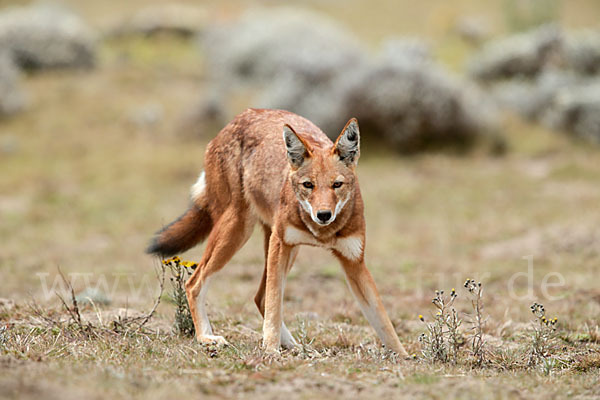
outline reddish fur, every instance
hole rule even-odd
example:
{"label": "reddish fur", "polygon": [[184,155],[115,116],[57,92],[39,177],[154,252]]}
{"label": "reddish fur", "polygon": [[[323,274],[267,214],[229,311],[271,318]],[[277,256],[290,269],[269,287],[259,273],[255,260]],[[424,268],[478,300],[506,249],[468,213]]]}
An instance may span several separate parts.
{"label": "reddish fur", "polygon": [[210,215],[204,210],[193,204],[192,204],[189,209],[176,220],[172,222],[159,231],[148,248],[147,252],[165,257],[172,256],[183,252],[191,248],[206,238],[212,229],[212,221]]}
{"label": "reddish fur", "polygon": [[[342,162],[335,146],[319,128],[309,121],[295,114],[280,110],[249,109],[232,120],[207,146],[205,161],[206,187],[190,211],[161,231],[148,251],[164,255],[172,254],[189,248],[208,236],[206,248],[196,270],[186,284],[186,290],[199,341],[212,340],[210,335],[202,334],[211,330],[202,316],[204,305],[196,301],[204,285],[213,273],[221,269],[248,239],[255,224],[259,222],[263,225],[265,234],[265,268],[255,301],[265,319],[263,344],[269,352],[279,349],[282,324],[282,311],[283,281],[294,260],[298,245],[285,242],[286,228],[292,227],[311,238],[312,244],[330,248],[341,263],[353,293],[385,344],[402,355],[406,355],[384,310],[373,280],[364,263],[365,224],[362,198],[354,170],[356,159],[351,163]],[[287,123],[307,150],[304,164],[293,168],[288,164],[282,129]],[[327,226],[316,224],[300,204],[300,200],[310,203],[314,207],[332,210],[339,200],[348,198],[347,202],[333,221]],[[360,240],[360,253],[348,260],[334,245],[346,238]],[[302,188],[301,180],[311,178],[315,183],[314,189],[309,191]],[[341,188],[333,188],[332,183],[340,176],[345,180]]]}

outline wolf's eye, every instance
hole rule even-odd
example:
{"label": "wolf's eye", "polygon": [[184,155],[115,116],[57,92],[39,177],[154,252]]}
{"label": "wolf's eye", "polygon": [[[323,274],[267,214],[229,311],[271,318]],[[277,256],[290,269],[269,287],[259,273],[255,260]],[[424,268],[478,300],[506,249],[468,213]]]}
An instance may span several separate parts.
{"label": "wolf's eye", "polygon": [[312,189],[314,186],[312,182],[308,181],[307,181],[302,184],[305,188],[310,189]]}
{"label": "wolf's eye", "polygon": [[332,187],[335,189],[340,188],[343,184],[343,182],[337,181],[333,183]]}

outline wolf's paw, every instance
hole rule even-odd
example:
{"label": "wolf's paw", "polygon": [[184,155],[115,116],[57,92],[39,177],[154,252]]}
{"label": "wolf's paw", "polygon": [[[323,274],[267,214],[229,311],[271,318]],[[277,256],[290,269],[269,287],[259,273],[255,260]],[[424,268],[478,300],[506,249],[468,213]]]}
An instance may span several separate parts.
{"label": "wolf's paw", "polygon": [[207,345],[227,346],[229,344],[226,339],[222,336],[212,335],[202,335],[197,337],[197,341],[202,344]]}

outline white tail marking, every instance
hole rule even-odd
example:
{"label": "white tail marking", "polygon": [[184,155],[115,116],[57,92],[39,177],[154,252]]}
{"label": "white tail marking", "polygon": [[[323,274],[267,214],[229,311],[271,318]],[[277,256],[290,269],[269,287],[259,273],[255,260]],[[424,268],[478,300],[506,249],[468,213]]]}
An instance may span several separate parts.
{"label": "white tail marking", "polygon": [[205,172],[203,171],[202,171],[197,181],[192,185],[191,190],[191,197],[192,201],[194,201],[198,199],[205,192],[206,186]]}

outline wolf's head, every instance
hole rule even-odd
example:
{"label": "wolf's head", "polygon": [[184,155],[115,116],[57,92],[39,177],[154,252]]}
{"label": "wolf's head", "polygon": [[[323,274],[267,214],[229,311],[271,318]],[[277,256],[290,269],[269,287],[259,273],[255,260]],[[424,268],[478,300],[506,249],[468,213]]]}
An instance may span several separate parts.
{"label": "wolf's head", "polygon": [[324,148],[313,146],[299,134],[298,135],[290,125],[284,125],[283,135],[287,152],[287,157],[291,167],[289,179],[296,196],[305,212],[309,214],[312,221],[321,226],[326,226],[333,222],[353,195],[356,182],[355,168],[360,154],[360,134],[357,120],[353,118],[348,121],[332,148]]}

